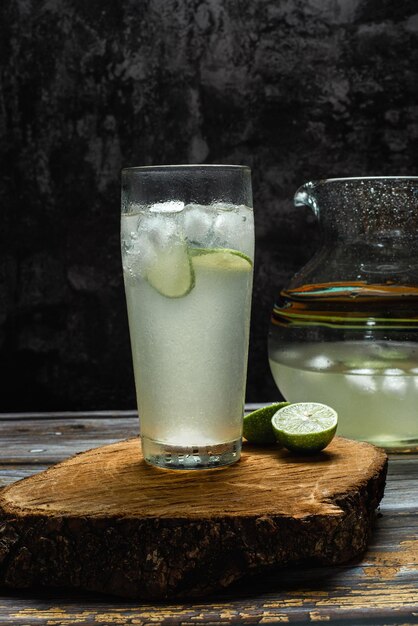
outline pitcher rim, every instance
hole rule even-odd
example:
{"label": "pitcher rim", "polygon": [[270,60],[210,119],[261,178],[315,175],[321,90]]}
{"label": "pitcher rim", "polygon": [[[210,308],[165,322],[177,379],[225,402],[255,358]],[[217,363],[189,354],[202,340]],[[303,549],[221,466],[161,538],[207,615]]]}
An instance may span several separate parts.
{"label": "pitcher rim", "polygon": [[315,184],[321,183],[336,182],[359,181],[389,180],[393,181],[396,180],[418,180],[418,176],[398,175],[400,176],[393,175],[389,176],[371,176],[349,177],[340,177],[320,179],[309,181]]}
{"label": "pitcher rim", "polygon": [[356,183],[367,182],[371,183],[376,182],[376,184],[380,182],[390,182],[394,183],[399,182],[400,184],[409,182],[414,183],[418,182],[418,176],[398,176],[373,176],[329,178],[313,180],[308,181],[302,184],[296,191],[294,195],[294,206],[300,206],[305,205],[311,207],[316,215],[319,216],[319,208],[315,195],[315,191],[319,191],[323,187],[331,183]]}

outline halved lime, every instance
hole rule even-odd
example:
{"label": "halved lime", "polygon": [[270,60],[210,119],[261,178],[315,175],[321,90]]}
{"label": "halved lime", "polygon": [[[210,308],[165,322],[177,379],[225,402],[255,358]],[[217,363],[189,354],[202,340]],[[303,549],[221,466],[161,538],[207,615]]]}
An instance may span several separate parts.
{"label": "halved lime", "polygon": [[268,444],[276,442],[276,437],[272,425],[272,416],[281,408],[290,404],[286,402],[279,402],[263,407],[244,416],[243,425],[243,435],[247,440],[248,442],[258,444]]}
{"label": "halved lime", "polygon": [[294,403],[280,409],[272,416],[272,426],[277,438],[278,442],[288,449],[296,452],[307,453],[317,452],[325,448],[332,440],[336,432],[338,419],[337,412],[332,408],[324,404],[311,402],[303,402],[301,403]]}
{"label": "halved lime", "polygon": [[246,271],[251,270],[253,263],[250,257],[239,251],[225,248],[190,248],[190,254],[195,268],[200,268],[219,270]]}
{"label": "halved lime", "polygon": [[179,298],[188,294],[194,286],[195,282],[194,272],[186,242],[180,242],[173,245],[159,249],[156,258],[149,266],[146,273],[146,278],[150,284],[161,294],[169,298]]}

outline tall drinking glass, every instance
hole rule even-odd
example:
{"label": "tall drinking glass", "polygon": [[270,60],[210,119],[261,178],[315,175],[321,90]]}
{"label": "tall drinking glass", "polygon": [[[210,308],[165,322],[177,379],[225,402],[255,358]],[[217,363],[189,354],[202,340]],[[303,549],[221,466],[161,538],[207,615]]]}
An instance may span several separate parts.
{"label": "tall drinking glass", "polygon": [[254,236],[250,169],[243,166],[211,165],[126,168],[122,172],[122,202],[121,239],[124,276],[143,454],[146,461],[157,466],[174,469],[196,469],[217,467],[233,463],[240,458],[247,362],[254,249]]}

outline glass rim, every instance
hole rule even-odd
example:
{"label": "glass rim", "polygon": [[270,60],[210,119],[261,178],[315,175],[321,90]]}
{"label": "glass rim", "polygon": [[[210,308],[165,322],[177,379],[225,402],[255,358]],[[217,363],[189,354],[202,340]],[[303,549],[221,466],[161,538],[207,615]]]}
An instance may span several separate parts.
{"label": "glass rim", "polygon": [[250,167],[246,165],[226,164],[170,164],[168,165],[157,165],[133,166],[122,168],[121,172],[124,173],[138,173],[147,172],[154,173],[180,170],[178,171],[195,170],[218,170],[251,171]]}

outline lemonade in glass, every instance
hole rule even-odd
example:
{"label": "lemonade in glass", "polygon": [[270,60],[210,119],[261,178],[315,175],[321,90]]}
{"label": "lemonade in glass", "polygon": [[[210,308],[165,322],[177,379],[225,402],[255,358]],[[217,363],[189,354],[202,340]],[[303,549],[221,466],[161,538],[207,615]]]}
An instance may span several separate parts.
{"label": "lemonade in glass", "polygon": [[217,467],[235,462],[240,456],[246,377],[254,250],[254,237],[250,169],[239,166],[163,166],[125,169],[122,174],[122,203],[121,236],[124,277],[143,453],[145,460],[154,465],[175,469],[192,469]]}

